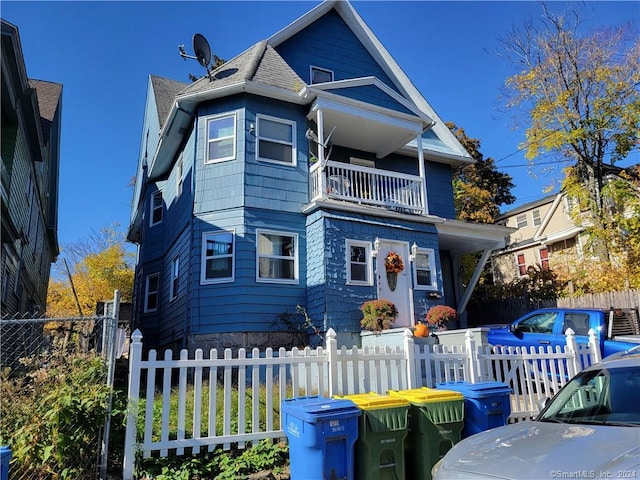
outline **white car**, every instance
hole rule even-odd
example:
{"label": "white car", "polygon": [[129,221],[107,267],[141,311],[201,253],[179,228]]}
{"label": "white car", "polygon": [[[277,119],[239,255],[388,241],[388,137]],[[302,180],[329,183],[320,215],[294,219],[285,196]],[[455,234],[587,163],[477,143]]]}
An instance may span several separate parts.
{"label": "white car", "polygon": [[607,359],[580,372],[548,403],[534,421],[522,422],[496,428],[470,436],[457,444],[432,468],[433,480],[454,479],[563,479],[567,478],[606,479],[620,478],[640,479],[640,353],[630,352]]}

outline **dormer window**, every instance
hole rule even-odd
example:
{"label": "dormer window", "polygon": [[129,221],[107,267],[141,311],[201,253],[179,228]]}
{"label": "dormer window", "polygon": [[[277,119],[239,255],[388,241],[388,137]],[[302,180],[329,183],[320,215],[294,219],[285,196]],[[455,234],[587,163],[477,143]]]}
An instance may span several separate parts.
{"label": "dormer window", "polygon": [[334,81],[334,72],[330,70],[324,69],[319,67],[311,66],[310,83],[313,84],[321,83],[330,82]]}

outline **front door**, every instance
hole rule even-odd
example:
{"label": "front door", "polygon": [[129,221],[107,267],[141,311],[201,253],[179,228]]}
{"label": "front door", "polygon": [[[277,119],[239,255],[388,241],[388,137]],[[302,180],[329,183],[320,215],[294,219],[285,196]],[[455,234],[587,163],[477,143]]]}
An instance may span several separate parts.
{"label": "front door", "polygon": [[[376,260],[377,292],[379,299],[387,299],[394,303],[399,312],[395,325],[397,327],[407,327],[412,326],[411,305],[411,267],[409,261],[409,246],[407,242],[380,239]],[[402,270],[396,273],[392,272],[388,273],[385,265],[385,261],[391,252],[397,254],[402,264]]]}

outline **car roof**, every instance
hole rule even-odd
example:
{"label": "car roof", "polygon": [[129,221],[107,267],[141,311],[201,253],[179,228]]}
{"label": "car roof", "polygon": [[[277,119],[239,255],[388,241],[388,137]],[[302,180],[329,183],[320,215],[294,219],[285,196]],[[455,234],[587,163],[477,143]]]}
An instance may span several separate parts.
{"label": "car roof", "polygon": [[592,365],[586,369],[591,370],[605,368],[621,368],[633,366],[640,367],[640,345],[637,347],[633,347],[632,349],[612,355],[603,359],[600,363]]}

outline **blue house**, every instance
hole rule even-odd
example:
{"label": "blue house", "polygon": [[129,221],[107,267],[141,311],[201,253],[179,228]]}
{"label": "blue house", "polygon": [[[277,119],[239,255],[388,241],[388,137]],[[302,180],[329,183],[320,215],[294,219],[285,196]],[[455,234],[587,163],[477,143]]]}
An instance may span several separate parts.
{"label": "blue house", "polygon": [[[256,44],[191,85],[150,76],[129,237],[138,246],[133,321],[143,334],[147,345],[196,348],[285,345],[292,335],[285,319],[301,304],[321,332],[333,327],[341,345],[359,344],[361,304],[370,299],[387,298],[400,310],[396,326],[412,326],[432,305],[445,303],[458,309],[464,323],[464,309],[478,275],[464,289],[457,274],[462,253],[483,252],[475,274],[479,273],[492,250],[503,247],[508,228],[456,221],[451,178],[454,167],[474,162],[348,2],[327,0],[266,40]],[[400,271],[388,276],[384,261],[392,251],[403,261]]]}

